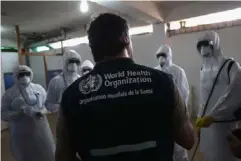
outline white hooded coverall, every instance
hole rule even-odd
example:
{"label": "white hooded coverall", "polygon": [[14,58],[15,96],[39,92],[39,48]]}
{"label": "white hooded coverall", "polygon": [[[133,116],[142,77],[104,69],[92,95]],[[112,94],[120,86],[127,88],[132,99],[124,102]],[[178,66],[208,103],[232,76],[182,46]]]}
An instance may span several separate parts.
{"label": "white hooded coverall", "polygon": [[59,110],[62,94],[66,88],[70,85],[81,76],[78,74],[78,70],[75,72],[69,71],[68,68],[68,64],[69,60],[75,59],[80,61],[81,64],[81,58],[79,54],[75,51],[74,50],[70,50],[66,52],[65,52],[63,56],[64,61],[64,65],[63,72],[51,79],[49,83],[48,88],[46,104],[48,110],[52,112],[58,112]]}
{"label": "white hooded coverall", "polygon": [[[180,94],[184,100],[187,107],[188,102],[189,90],[189,88],[188,81],[184,70],[180,67],[172,63],[172,52],[171,48],[167,45],[162,45],[158,50],[156,54],[165,53],[166,55],[166,61],[165,65],[161,67],[160,65],[155,68],[156,69],[157,69],[170,74],[173,76],[173,80],[177,87],[180,93]],[[175,144],[174,151],[174,160],[177,161],[188,161],[188,158],[187,151],[182,147],[177,144]],[[188,116],[188,111],[187,114]]]}
{"label": "white hooded coverall", "polygon": [[[15,82],[14,86],[7,90],[2,97],[1,118],[3,121],[7,121],[9,124],[9,128],[11,143],[11,149],[13,156],[16,161],[54,161],[55,145],[52,133],[50,129],[48,121],[44,112],[40,117],[35,114],[45,109],[44,105],[46,98],[46,93],[43,87],[37,84],[31,83],[33,76],[32,70],[28,67],[24,65],[19,65],[14,71],[14,78]],[[23,85],[19,82],[18,76],[20,72],[30,72],[30,79],[29,84]]]}
{"label": "white hooded coverall", "polygon": [[[201,83],[201,107],[198,115],[199,117],[203,116],[207,115],[211,116],[216,120],[224,120],[233,119],[235,111],[240,107],[241,103],[240,95],[241,91],[241,72],[239,64],[235,63],[231,67],[229,72],[228,69],[229,63],[227,63],[222,70],[217,81],[209,102],[207,106],[205,114],[203,115],[204,107],[206,103],[213,84],[215,78],[220,68],[227,58],[223,56],[220,46],[220,40],[217,32],[209,31],[204,34],[197,42],[208,41],[212,42],[213,46],[213,51],[211,56],[207,57],[201,55],[202,61],[202,68],[200,73]],[[213,123],[210,127],[201,129],[200,139],[200,149],[204,154],[206,161],[237,161],[239,160],[232,155],[228,146],[227,136],[235,125],[235,121],[231,123]]]}

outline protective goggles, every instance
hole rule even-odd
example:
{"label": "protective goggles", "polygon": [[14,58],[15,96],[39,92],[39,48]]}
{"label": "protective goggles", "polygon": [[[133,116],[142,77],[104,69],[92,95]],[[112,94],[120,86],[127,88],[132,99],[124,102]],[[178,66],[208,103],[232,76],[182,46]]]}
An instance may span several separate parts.
{"label": "protective goggles", "polygon": [[80,61],[76,59],[70,59],[68,62],[68,64],[74,63],[78,65],[80,65]]}
{"label": "protective goggles", "polygon": [[213,47],[213,42],[211,41],[206,40],[198,42],[197,47],[197,48],[200,52],[201,47],[204,46],[206,47],[211,46]]}
{"label": "protective goggles", "polygon": [[162,57],[166,58],[166,56],[167,58],[166,53],[158,53],[156,56],[156,58]]}
{"label": "protective goggles", "polygon": [[20,78],[26,76],[30,77],[31,73],[26,71],[25,72],[21,72],[18,74],[18,78]]}

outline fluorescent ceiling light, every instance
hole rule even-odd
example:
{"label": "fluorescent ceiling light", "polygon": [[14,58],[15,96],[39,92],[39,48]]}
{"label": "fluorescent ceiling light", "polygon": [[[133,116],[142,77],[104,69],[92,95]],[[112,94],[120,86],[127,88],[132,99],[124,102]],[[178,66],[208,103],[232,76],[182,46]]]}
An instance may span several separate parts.
{"label": "fluorescent ceiling light", "polygon": [[218,23],[223,22],[236,20],[241,19],[241,8],[237,8],[235,9],[219,12],[213,13],[196,17],[186,19],[177,21],[170,22],[170,29],[173,30],[180,29],[180,21],[184,21],[186,22],[185,27],[191,27],[200,25],[204,25]]}
{"label": "fluorescent ceiling light", "polygon": [[[81,44],[88,44],[88,40],[87,36],[83,37],[76,38],[65,40],[63,42],[63,47],[70,47],[75,46]],[[57,49],[61,48],[61,42],[59,41],[60,42],[56,42],[48,44],[48,45],[54,49]]]}
{"label": "fluorescent ceiling light", "polygon": [[89,6],[88,8],[87,0],[81,0],[80,7],[80,11],[84,13],[88,12]]}
{"label": "fluorescent ceiling light", "polygon": [[57,41],[59,42],[56,42],[48,44],[51,48],[56,49],[62,48],[61,47],[61,41]]}
{"label": "fluorescent ceiling light", "polygon": [[[63,41],[63,47],[70,47],[75,46],[81,44],[87,44],[89,43],[88,38],[89,37],[85,36],[83,37],[79,37],[66,40]],[[131,35],[135,35],[147,33],[152,33],[153,31],[153,25],[148,25],[146,26],[137,27],[131,28],[129,30],[129,34]],[[61,47],[61,41],[57,41],[59,42],[56,42],[48,44],[51,48],[56,49],[60,49]],[[49,50],[49,48],[45,46],[41,46],[41,47],[42,48],[38,47],[40,51],[46,51],[46,49]]]}
{"label": "fluorescent ceiling light", "polygon": [[75,46],[81,44],[88,44],[89,42],[87,36],[82,37],[76,38],[75,38],[63,41],[63,47],[68,47]]}
{"label": "fluorescent ceiling light", "polygon": [[5,30],[3,26],[0,26],[0,31],[3,32]]}
{"label": "fluorescent ceiling light", "polygon": [[41,47],[37,47],[36,50],[38,52],[47,51],[51,48],[44,46],[39,46]]}

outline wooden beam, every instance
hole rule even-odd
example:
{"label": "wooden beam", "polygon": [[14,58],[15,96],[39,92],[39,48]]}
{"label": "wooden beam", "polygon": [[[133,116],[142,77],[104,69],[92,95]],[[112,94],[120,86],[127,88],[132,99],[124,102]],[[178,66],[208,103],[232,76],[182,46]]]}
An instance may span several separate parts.
{"label": "wooden beam", "polygon": [[23,65],[23,56],[21,55],[22,51],[21,52],[22,49],[21,48],[20,35],[19,26],[17,25],[15,26],[16,34],[17,44],[18,52],[18,56],[19,64],[22,65]]}
{"label": "wooden beam", "polygon": [[25,56],[63,56],[63,54],[52,54],[48,53],[34,52],[22,52],[21,54]]}
{"label": "wooden beam", "polygon": [[46,78],[45,82],[46,80],[46,86],[48,82],[47,83],[48,79],[48,72],[47,61],[47,57],[45,56],[43,56],[44,65],[45,73],[45,80]]}

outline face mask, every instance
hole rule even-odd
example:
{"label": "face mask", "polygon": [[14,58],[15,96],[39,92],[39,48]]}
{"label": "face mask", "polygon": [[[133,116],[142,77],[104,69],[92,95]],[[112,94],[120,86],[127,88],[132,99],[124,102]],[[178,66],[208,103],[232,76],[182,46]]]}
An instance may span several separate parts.
{"label": "face mask", "polygon": [[165,57],[160,56],[159,59],[160,66],[162,67],[166,64],[167,60]]}
{"label": "face mask", "polygon": [[22,77],[19,78],[19,83],[22,85],[28,85],[30,82],[30,77],[26,76]]}
{"label": "face mask", "polygon": [[202,46],[200,51],[201,55],[201,56],[206,57],[208,57],[212,55],[213,51],[211,47],[209,46]]}
{"label": "face mask", "polygon": [[70,72],[77,72],[78,70],[78,65],[75,63],[70,63],[69,65],[68,63],[67,70]]}
{"label": "face mask", "polygon": [[82,75],[88,74],[90,71],[85,71],[81,73],[83,74]]}
{"label": "face mask", "polygon": [[81,70],[82,74],[83,75],[84,75],[88,73],[93,69],[87,66],[84,67],[83,66]]}
{"label": "face mask", "polygon": [[84,75],[89,73],[91,70],[87,69],[89,70],[82,70],[82,74]]}

